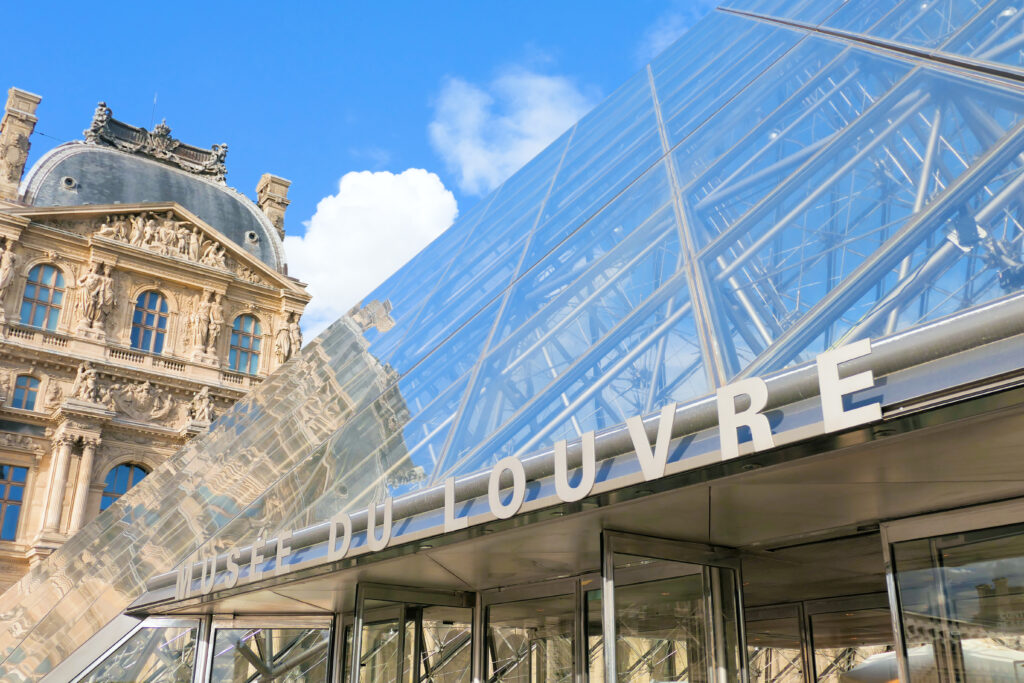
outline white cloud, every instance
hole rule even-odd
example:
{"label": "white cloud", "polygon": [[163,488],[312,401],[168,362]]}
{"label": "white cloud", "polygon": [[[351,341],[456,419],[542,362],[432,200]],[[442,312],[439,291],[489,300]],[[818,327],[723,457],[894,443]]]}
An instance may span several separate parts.
{"label": "white cloud", "polygon": [[484,194],[497,186],[564,132],[595,105],[594,93],[585,93],[566,77],[539,74],[519,67],[505,71],[484,88],[457,78],[447,78],[435,103],[434,119],[428,127],[431,143],[452,172],[456,174],[460,189],[471,194]]}
{"label": "white cloud", "polygon": [[645,32],[637,49],[637,56],[639,64],[646,64],[677,40],[684,33],[707,13],[712,10],[716,4],[715,0],[686,0],[682,2],[675,2],[676,7],[660,16]]}
{"label": "white cloud", "polygon": [[450,225],[457,214],[456,200],[437,175],[422,169],[412,168],[398,174],[387,172],[349,172],[340,179],[337,193],[321,198],[303,236],[286,236],[284,244],[289,263],[289,273],[306,282],[313,297],[302,319],[303,330],[309,339],[352,307]]}

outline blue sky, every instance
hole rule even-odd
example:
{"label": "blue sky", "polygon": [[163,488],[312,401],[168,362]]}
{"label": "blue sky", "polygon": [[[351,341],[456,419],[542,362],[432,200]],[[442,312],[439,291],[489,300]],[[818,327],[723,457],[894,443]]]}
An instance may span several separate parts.
{"label": "blue sky", "polygon": [[60,142],[81,139],[97,100],[105,100],[116,118],[147,127],[165,118],[175,137],[200,146],[228,142],[228,183],[252,196],[259,176],[268,171],[293,180],[286,223],[291,274],[308,282],[315,298],[304,326],[313,333],[346,309],[551,140],[713,6],[708,0],[465,2],[270,2],[72,3],[16,3],[6,9],[7,37],[3,87],[15,86],[43,95],[29,163]]}

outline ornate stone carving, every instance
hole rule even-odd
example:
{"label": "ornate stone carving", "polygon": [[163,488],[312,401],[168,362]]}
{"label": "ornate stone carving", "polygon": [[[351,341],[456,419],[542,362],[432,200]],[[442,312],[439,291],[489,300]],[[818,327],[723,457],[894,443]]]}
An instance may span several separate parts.
{"label": "ornate stone carving", "polygon": [[6,320],[3,304],[3,300],[15,274],[18,259],[13,250],[13,241],[4,239],[0,246],[1,251],[0,254],[0,324],[4,324]]}
{"label": "ornate stone carving", "polygon": [[80,315],[79,332],[88,336],[103,337],[105,330],[105,321],[115,303],[115,292],[111,265],[93,261],[77,280],[77,284],[80,290],[79,297],[79,311]]}
{"label": "ornate stone carving", "polygon": [[127,124],[112,117],[112,111],[103,101],[97,105],[90,126],[83,132],[87,143],[105,145],[130,153],[142,155],[159,160],[195,174],[211,177],[218,181],[223,182],[227,172],[226,168],[227,144],[215,144],[208,150],[183,143],[171,136],[171,130],[164,120],[150,131]]}
{"label": "ornate stone carving", "polygon": [[302,334],[296,315],[293,311],[289,315],[287,320],[278,330],[275,336],[275,351],[278,361],[281,363],[285,362],[301,349],[302,341]]}
{"label": "ornate stone carving", "polygon": [[0,447],[15,448],[25,450],[36,451],[40,450],[38,445],[27,435],[8,432],[0,432]]}
{"label": "ornate stone carving", "polygon": [[2,163],[2,171],[4,179],[11,183],[19,183],[24,167],[27,160],[30,147],[29,137],[22,133],[17,133],[14,137],[13,141],[3,149],[3,155],[0,159]]}
{"label": "ornate stone carving", "polygon": [[350,310],[347,314],[365,331],[375,326],[380,332],[385,332],[394,327],[395,321],[390,315],[391,305],[388,299],[382,302],[376,299],[361,307],[357,305]]}
{"label": "ornate stone carving", "polygon": [[147,381],[139,383],[113,383],[104,393],[105,402],[113,409],[137,420],[162,420],[170,416],[176,405],[174,400],[162,389]]}
{"label": "ornate stone carving", "polygon": [[79,367],[70,393],[70,397],[94,403],[99,401],[100,396],[97,373],[95,369],[89,361],[84,361]]}
{"label": "ornate stone carving", "polygon": [[224,325],[223,295],[206,290],[200,297],[198,302],[194,307],[187,320],[187,335],[193,350],[193,359],[216,364],[216,350],[217,338]]}
{"label": "ornate stone carving", "polygon": [[[149,250],[161,255],[179,258],[232,272],[239,278],[255,284],[268,285],[263,277],[249,266],[228,257],[226,249],[220,242],[206,237],[201,229],[188,221],[175,219],[173,212],[168,211],[160,215],[149,212],[106,216],[96,224],[94,235],[126,243],[132,246]],[[71,230],[74,226],[69,223],[65,228]]]}
{"label": "ornate stone carving", "polygon": [[63,391],[59,383],[55,380],[51,378],[48,383],[48,387],[42,404],[45,411],[49,412],[58,407],[63,399]]}
{"label": "ornate stone carving", "polygon": [[209,387],[204,386],[193,398],[189,405],[188,414],[191,420],[202,422],[212,422],[214,418],[214,413],[211,399],[209,393]]}

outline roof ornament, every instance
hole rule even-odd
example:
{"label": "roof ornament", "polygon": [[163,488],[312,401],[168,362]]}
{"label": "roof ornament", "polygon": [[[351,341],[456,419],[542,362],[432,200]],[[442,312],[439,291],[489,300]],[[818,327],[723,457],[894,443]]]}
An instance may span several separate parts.
{"label": "roof ornament", "polygon": [[133,126],[113,118],[111,109],[102,100],[97,106],[88,129],[84,131],[86,143],[113,147],[122,151],[149,157],[175,166],[193,174],[210,177],[223,183],[227,172],[226,167],[227,143],[215,144],[208,150],[183,143],[171,135],[171,129],[164,119],[150,131]]}

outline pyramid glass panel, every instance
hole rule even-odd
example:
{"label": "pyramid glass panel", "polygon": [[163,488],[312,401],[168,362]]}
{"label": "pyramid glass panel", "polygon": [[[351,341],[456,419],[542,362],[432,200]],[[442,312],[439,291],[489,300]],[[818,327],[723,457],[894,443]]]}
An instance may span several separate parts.
{"label": "pyramid glass panel", "polygon": [[[303,527],[392,496],[414,495],[449,478],[478,474],[506,456],[528,457],[558,441],[622,425],[631,416],[652,414],[668,403],[706,400],[732,378],[781,372],[851,340],[890,336],[1023,290],[1024,89],[1011,80],[970,70],[977,64],[1021,65],[1020,15],[1006,2],[857,3],[763,0],[728,4],[737,12],[715,11],[632,78],[364,299],[256,390],[88,525],[8,592],[0,616],[0,664],[10,680],[36,680],[139,596],[148,577],[172,570],[198,552],[217,552],[279,529]],[[935,63],[930,53],[970,58],[964,64]]]}

